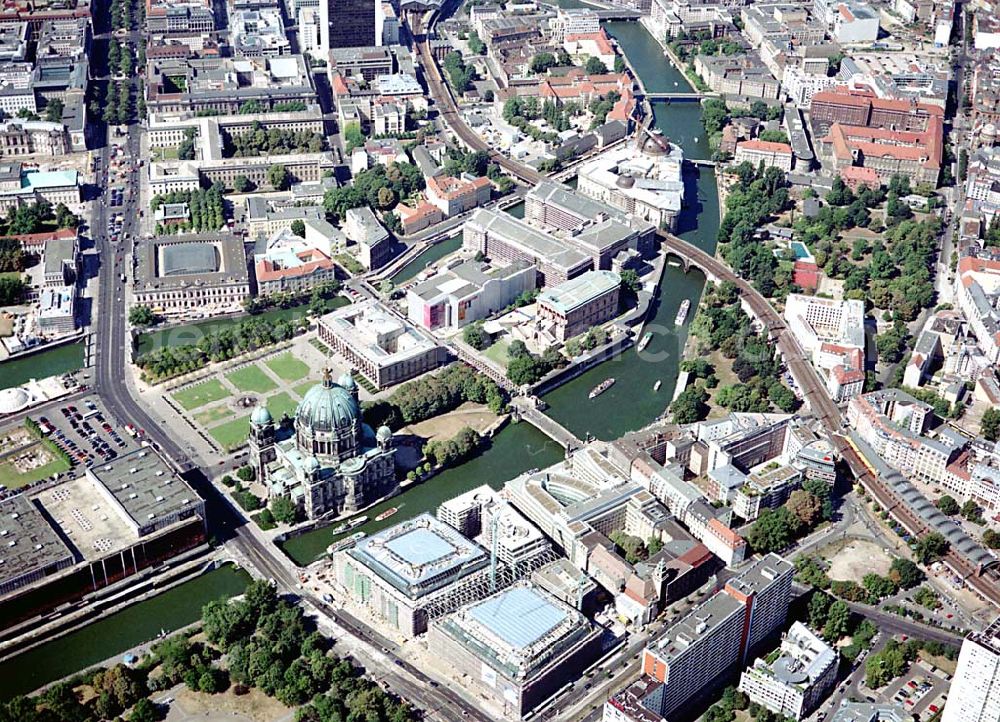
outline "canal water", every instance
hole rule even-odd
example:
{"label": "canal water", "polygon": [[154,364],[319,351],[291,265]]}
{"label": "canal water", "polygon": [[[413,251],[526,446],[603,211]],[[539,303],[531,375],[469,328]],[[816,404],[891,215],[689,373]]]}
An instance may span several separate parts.
{"label": "canal water", "polygon": [[[528,423],[523,422],[506,426],[482,454],[458,466],[445,471],[366,512],[371,520],[357,529],[370,534],[426,511],[433,512],[440,503],[485,483],[497,490],[507,481],[528,470],[544,468],[562,459],[565,453],[561,447]],[[334,538],[328,526],[293,538],[280,545],[287,555],[300,565],[306,565],[319,558]],[[373,519],[392,506],[399,509],[399,514],[379,522]]]}
{"label": "canal water", "polygon": [[[297,320],[307,315],[309,303],[307,302],[284,308],[276,308],[254,315],[241,315],[208,320],[196,323],[155,330],[140,334],[137,345],[139,356],[156,348],[177,346],[196,343],[205,336],[236,325],[251,318],[275,323],[281,320]],[[331,310],[348,304],[349,300],[341,295],[331,300]]]}
{"label": "canal water", "polygon": [[409,281],[431,264],[460,249],[462,245],[462,237],[460,233],[430,247],[418,255],[412,260],[401,268],[397,273],[391,276],[391,280],[398,285]]}
{"label": "canal water", "polygon": [[42,686],[85,669],[136,647],[155,638],[162,631],[170,632],[199,620],[204,605],[213,600],[242,594],[250,578],[246,572],[228,565],[199,576],[147,600],[133,605],[60,638],[34,648],[0,664],[0,701],[6,701],[17,695],[29,693]]}
{"label": "canal water", "polygon": [[[646,91],[650,93],[679,92],[691,92],[691,87],[681,71],[666,58],[661,47],[640,22],[634,21],[610,21],[603,24],[606,31],[617,41],[641,80]],[[698,103],[691,103],[697,107]]]}
{"label": "canal water", "polygon": [[33,379],[41,379],[78,370],[84,365],[84,342],[80,342],[68,344],[47,351],[43,351],[18,359],[0,363],[0,389],[4,389],[19,386]]}

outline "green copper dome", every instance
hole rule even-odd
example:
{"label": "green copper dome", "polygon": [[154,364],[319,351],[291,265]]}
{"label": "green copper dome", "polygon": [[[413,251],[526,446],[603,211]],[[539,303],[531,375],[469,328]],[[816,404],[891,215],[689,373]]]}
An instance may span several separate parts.
{"label": "green copper dome", "polygon": [[332,381],[328,374],[322,383],[314,386],[306,393],[296,410],[296,423],[316,431],[331,431],[352,426],[360,417],[361,413],[357,402],[349,392]]}
{"label": "green copper dome", "polygon": [[251,415],[251,423],[258,425],[265,425],[270,423],[274,420],[265,405],[261,404],[254,409]]}

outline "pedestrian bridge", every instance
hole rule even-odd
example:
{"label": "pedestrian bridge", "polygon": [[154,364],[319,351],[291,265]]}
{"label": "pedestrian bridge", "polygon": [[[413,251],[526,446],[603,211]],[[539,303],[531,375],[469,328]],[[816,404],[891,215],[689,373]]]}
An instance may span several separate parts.
{"label": "pedestrian bridge", "polygon": [[536,407],[538,401],[536,397],[518,397],[511,400],[511,406],[519,419],[534,426],[547,436],[555,441],[568,452],[582,447],[585,443],[560,424],[549,417]]}

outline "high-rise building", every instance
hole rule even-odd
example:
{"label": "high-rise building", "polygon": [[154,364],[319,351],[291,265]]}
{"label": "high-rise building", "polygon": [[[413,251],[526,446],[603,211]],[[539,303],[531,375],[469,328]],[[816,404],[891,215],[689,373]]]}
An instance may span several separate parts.
{"label": "high-rise building", "polygon": [[746,663],[749,654],[784,624],[787,614],[794,568],[789,562],[774,554],[769,554],[726,583],[724,589],[692,610],[670,627],[644,650],[642,661],[643,678],[606,702],[603,717],[604,722],[630,722],[649,718],[649,714],[667,717],[706,691],[710,691]]}
{"label": "high-rise building", "polygon": [[983,631],[970,633],[963,643],[948,699],[943,713],[942,722],[996,722],[1000,717],[1000,618]]}
{"label": "high-rise building", "polygon": [[321,27],[321,50],[326,51],[336,48],[359,47],[369,47],[381,44],[381,3],[376,0],[321,0],[320,5]]}

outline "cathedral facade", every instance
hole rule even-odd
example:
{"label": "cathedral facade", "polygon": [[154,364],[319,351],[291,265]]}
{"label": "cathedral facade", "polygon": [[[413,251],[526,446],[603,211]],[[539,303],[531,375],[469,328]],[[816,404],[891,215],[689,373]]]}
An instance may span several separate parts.
{"label": "cathedral facade", "polygon": [[311,388],[296,408],[290,435],[279,427],[264,405],[258,406],[251,415],[249,438],[251,463],[255,468],[258,480],[266,486],[269,498],[286,496],[295,501],[310,519],[355,512],[398,490],[391,430],[384,426],[375,431],[362,422],[357,386],[350,374],[344,374],[335,383],[327,370],[322,382]]}

